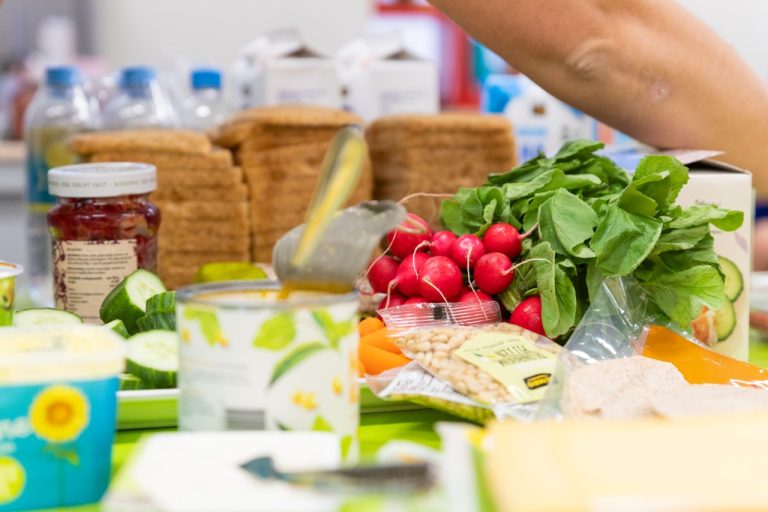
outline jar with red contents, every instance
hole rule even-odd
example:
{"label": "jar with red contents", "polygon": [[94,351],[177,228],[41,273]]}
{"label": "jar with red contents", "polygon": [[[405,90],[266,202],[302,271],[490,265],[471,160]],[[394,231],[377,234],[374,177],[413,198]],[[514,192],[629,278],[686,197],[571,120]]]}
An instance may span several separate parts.
{"label": "jar with red contents", "polygon": [[156,189],[156,170],[154,166],[136,163],[95,163],[65,166],[52,169],[48,173],[49,193],[57,198],[57,203],[48,213],[48,225],[52,243],[53,272],[56,307],[79,315],[87,322],[99,322],[99,308],[105,296],[127,276],[137,269],[156,270],[157,254],[157,236],[160,220],[160,211],[149,199],[149,194]]}

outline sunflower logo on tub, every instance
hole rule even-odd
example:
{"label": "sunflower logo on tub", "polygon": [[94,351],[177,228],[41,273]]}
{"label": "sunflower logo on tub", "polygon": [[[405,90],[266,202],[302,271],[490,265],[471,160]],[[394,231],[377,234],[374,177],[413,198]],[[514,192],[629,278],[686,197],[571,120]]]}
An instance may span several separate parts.
{"label": "sunflower logo on tub", "polygon": [[90,416],[90,409],[88,400],[83,393],[74,387],[63,385],[55,385],[46,388],[35,397],[29,409],[29,422],[34,433],[42,439],[52,444],[47,448],[55,457],[65,459],[74,464],[78,464],[78,458],[76,452],[63,449],[57,445],[75,440],[89,423]]}

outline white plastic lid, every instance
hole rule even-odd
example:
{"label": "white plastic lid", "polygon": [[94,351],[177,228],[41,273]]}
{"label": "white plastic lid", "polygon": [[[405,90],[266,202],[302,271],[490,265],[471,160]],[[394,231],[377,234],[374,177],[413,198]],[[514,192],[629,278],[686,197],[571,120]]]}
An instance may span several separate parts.
{"label": "white plastic lid", "polygon": [[84,198],[113,197],[125,195],[147,194],[155,190],[157,185],[156,174],[156,168],[150,164],[123,162],[109,162],[72,165],[53,168],[48,173],[48,183],[49,193],[54,196],[69,198]]}
{"label": "white plastic lid", "polygon": [[36,327],[8,327],[0,329],[0,385],[31,383],[42,383],[65,380],[86,380],[116,376],[124,369],[124,342],[118,335],[102,326],[83,325],[79,326]]}

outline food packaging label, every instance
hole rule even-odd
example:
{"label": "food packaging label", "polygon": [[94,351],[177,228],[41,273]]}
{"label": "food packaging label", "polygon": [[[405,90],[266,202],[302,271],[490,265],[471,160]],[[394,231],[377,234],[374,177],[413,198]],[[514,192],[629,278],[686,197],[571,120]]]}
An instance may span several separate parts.
{"label": "food packaging label", "polygon": [[693,323],[693,333],[696,338],[720,353],[741,360],[747,360],[749,345],[749,287],[751,276],[751,261],[754,196],[752,185],[752,177],[749,172],[712,159],[722,154],[715,151],[674,150],[663,153],[677,158],[690,168],[689,181],[682,189],[677,202],[685,207],[701,204],[711,204],[723,208],[744,211],[744,222],[738,230],[731,232],[724,232],[712,227],[712,234],[715,240],[715,250],[726,278],[726,303],[716,312],[704,307]]}
{"label": "food packaging label", "polygon": [[237,107],[241,109],[264,105],[291,104],[304,104],[338,108],[342,106],[341,89],[334,61],[307,47],[296,29],[282,29],[269,32],[249,43],[241,52],[233,67],[232,78]]}
{"label": "food packaging label", "polygon": [[433,114],[439,112],[439,88],[438,71],[434,62],[421,59],[407,50],[399,33],[389,32],[369,36],[365,38],[356,40],[343,47],[337,54],[337,64],[341,81],[345,91],[344,103],[346,108],[361,116],[368,122],[382,116],[404,113],[419,114]]}
{"label": "food packaging label", "polygon": [[454,355],[474,365],[503,384],[519,403],[525,403],[540,400],[547,389],[555,364],[556,356],[554,352],[536,346],[536,342],[523,335],[508,333],[480,333],[465,341],[454,353]]}

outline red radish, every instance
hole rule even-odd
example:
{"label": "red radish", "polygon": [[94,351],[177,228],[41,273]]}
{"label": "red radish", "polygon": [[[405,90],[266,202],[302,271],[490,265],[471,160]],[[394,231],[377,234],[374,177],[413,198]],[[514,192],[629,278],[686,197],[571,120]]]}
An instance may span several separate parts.
{"label": "red radish", "polygon": [[[424,242],[428,242],[431,238],[432,232],[428,224],[424,219],[413,213],[408,213],[405,220],[396,229],[389,232],[386,236],[386,240],[388,244],[390,253],[399,259],[404,259],[415,251],[417,247]],[[422,250],[426,250],[428,245],[425,243]]]}
{"label": "red radish", "polygon": [[458,237],[450,231],[445,230],[443,231],[439,231],[433,234],[430,246],[430,251],[433,256],[442,256],[451,257],[451,246]]}
{"label": "red radish", "polygon": [[463,280],[461,272],[458,265],[450,258],[442,256],[433,256],[426,261],[420,271],[419,286],[419,291],[424,298],[431,302],[440,302],[449,301],[457,296],[460,291],[463,284]]}
{"label": "red radish", "polygon": [[419,296],[415,296],[415,297],[408,298],[405,302],[406,305],[413,304],[430,303],[424,298]]}
{"label": "red radish", "polygon": [[483,291],[489,294],[493,295],[501,293],[509,286],[513,279],[514,275],[514,270],[510,258],[503,254],[498,252],[492,252],[484,255],[479,259],[474,269],[474,279],[478,287]]}
{"label": "red radish", "polygon": [[394,292],[389,295],[389,297],[385,297],[380,303],[376,311],[380,310],[399,306],[405,304],[407,300],[407,297],[401,294]]}
{"label": "red radish", "polygon": [[472,292],[471,290],[459,295],[458,299],[454,302],[465,303],[470,303],[490,301],[494,300],[491,296],[481,291]]}
{"label": "red radish", "polygon": [[472,291],[472,289],[468,286],[463,284],[457,296],[461,296],[467,293],[471,293]]}
{"label": "red radish", "polygon": [[487,252],[498,252],[503,254],[514,260],[520,253],[524,236],[519,233],[517,229],[513,225],[506,223],[497,223],[492,225],[488,228],[483,236],[482,240]]}
{"label": "red radish", "polygon": [[480,238],[475,235],[470,234],[466,234],[457,238],[452,245],[450,257],[457,263],[462,270],[466,270],[468,266],[473,269],[477,262],[486,252],[486,250]]}
{"label": "red radish", "polygon": [[521,301],[511,314],[509,323],[514,324],[541,335],[546,336],[543,326],[542,319],[542,305],[540,296],[533,296]]}
{"label": "red radish", "polygon": [[396,259],[390,256],[383,255],[378,258],[370,267],[368,271],[368,279],[375,293],[386,293],[388,289],[390,282],[395,279],[400,262]]}
{"label": "red radish", "polygon": [[419,285],[419,278],[421,274],[422,268],[426,261],[430,259],[429,255],[421,252],[416,252],[406,257],[400,264],[397,270],[397,275],[393,282],[396,289],[403,294],[409,297],[420,296]]}

